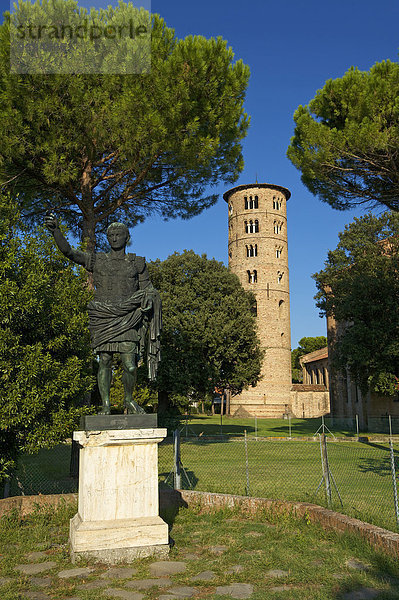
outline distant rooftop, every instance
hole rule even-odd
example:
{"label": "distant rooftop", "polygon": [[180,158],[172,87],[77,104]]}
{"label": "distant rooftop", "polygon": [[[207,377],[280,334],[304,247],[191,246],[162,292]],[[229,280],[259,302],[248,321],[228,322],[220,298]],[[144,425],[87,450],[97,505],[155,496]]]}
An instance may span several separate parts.
{"label": "distant rooftop", "polygon": [[308,363],[323,359],[328,358],[328,348],[327,346],[325,347],[320,349],[304,355],[302,355],[299,359],[301,365],[304,363]]}

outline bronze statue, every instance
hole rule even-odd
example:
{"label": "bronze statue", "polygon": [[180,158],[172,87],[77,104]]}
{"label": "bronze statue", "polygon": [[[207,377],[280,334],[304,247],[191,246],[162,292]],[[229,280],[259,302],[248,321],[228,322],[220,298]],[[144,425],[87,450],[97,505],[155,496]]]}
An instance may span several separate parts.
{"label": "bronze statue", "polygon": [[126,245],[130,238],[129,230],[123,223],[112,223],[107,230],[107,238],[111,248],[109,253],[84,252],[72,248],[60,230],[55,215],[49,213],[45,219],[45,224],[52,234],[59,249],[68,258],[93,273],[93,280],[95,289],[94,298],[88,303],[89,326],[92,347],[99,356],[98,385],[102,401],[102,414],[110,414],[110,390],[112,375],[112,358],[114,352],[119,352],[123,367],[124,402],[129,414],[145,412],[131,397],[136,381],[138,363],[142,360],[147,346],[147,359],[149,379],[155,381],[160,355],[161,305],[159,294],[150,281],[145,259],[134,254],[125,254]]}

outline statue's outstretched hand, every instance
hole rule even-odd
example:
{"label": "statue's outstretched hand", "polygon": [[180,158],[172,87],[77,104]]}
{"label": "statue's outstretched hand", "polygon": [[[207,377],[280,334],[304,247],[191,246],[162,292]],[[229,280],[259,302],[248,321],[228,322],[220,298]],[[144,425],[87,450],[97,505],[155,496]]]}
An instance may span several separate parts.
{"label": "statue's outstretched hand", "polygon": [[49,211],[47,211],[45,218],[45,225],[50,232],[54,232],[58,227],[58,221],[55,215]]}

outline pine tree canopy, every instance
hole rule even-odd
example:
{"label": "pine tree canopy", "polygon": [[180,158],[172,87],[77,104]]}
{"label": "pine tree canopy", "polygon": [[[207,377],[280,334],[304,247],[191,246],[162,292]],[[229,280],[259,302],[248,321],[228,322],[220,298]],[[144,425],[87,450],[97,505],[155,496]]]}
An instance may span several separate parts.
{"label": "pine tree canopy", "polygon": [[[30,221],[41,220],[47,208],[53,207],[71,231],[88,242],[88,248],[95,248],[96,234],[104,232],[110,217],[132,226],[154,213],[170,218],[191,218],[215,203],[218,196],[206,192],[207,187],[222,182],[230,184],[236,180],[243,167],[241,140],[245,137],[249,122],[243,106],[250,71],[241,60],[234,61],[233,51],[222,38],[210,39],[194,35],[180,40],[157,14],[152,17],[151,46],[151,69],[149,73],[120,75],[80,74],[63,75],[9,74],[9,18],[7,14],[0,31],[0,184],[19,196],[24,217]],[[132,5],[121,2],[112,11],[113,17],[122,10],[128,19]],[[37,0],[31,10],[43,12],[44,23],[48,18],[45,7]],[[75,0],[54,0],[50,5],[76,6]],[[30,2],[19,2],[20,10]]]}
{"label": "pine tree canopy", "polygon": [[292,163],[302,172],[302,181],[310,192],[336,209],[345,210],[361,203],[372,207],[381,205],[395,211],[399,211],[399,64],[388,60],[375,64],[369,71],[364,72],[352,67],[343,77],[328,81],[307,106],[299,106],[294,115],[296,127],[287,154]]}

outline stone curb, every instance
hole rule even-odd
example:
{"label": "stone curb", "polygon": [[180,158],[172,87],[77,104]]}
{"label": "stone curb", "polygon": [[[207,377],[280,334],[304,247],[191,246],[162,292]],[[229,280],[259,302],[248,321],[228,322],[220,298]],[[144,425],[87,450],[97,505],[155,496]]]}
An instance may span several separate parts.
{"label": "stone curb", "polygon": [[37,509],[48,507],[54,507],[56,508],[66,504],[77,504],[78,498],[78,493],[72,493],[70,494],[36,495],[30,496],[16,496],[3,499],[0,499],[0,517],[13,510],[17,510],[22,516],[32,513]]}
{"label": "stone curb", "polygon": [[[229,507],[239,507],[251,513],[264,509],[270,510],[280,514],[292,513],[299,517],[307,517],[312,522],[319,523],[323,528],[354,533],[364,538],[373,546],[394,557],[399,559],[399,534],[367,523],[310,503],[278,500],[184,490],[160,490],[160,503],[161,511],[170,508],[176,508],[182,506],[199,505],[206,509]],[[0,517],[14,509],[18,510],[22,515],[26,515],[41,507],[56,507],[65,504],[72,504],[77,503],[78,494],[62,494],[58,495],[23,496],[0,499]]]}
{"label": "stone curb", "polygon": [[306,517],[312,522],[320,524],[323,528],[354,533],[364,538],[374,547],[394,557],[399,559],[399,534],[344,515],[311,503],[288,501],[281,501],[268,499],[184,490],[162,490],[160,499],[162,508],[174,506],[199,506],[205,509],[221,508],[226,507],[230,508],[239,507],[250,513],[254,513],[262,509],[270,510],[279,514],[291,513],[298,517]]}

